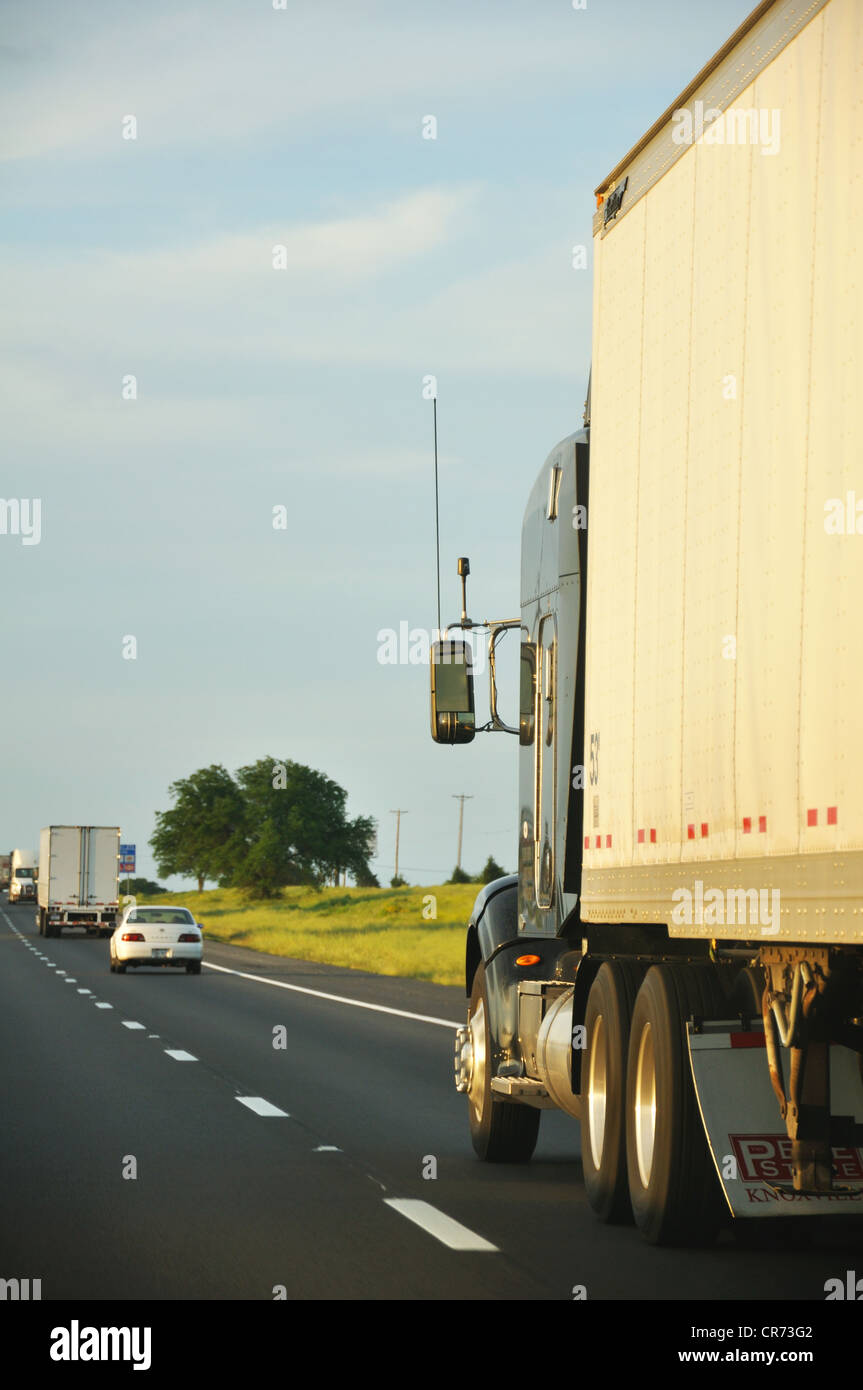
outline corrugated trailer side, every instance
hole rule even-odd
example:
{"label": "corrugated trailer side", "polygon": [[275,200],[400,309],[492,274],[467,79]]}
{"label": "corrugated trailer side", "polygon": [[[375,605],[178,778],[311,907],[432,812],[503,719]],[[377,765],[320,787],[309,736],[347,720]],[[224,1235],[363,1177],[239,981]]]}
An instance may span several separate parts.
{"label": "corrugated trailer side", "polygon": [[863,7],[855,0],[828,0],[805,7],[779,0],[759,13],[721,59],[702,75],[601,187],[596,221],[585,741],[597,738],[597,779],[588,789],[581,914],[588,921],[664,922],[679,936],[753,935],[716,920],[681,920],[681,890],[758,889],[782,907],[756,930],[783,940],[845,942],[863,937],[863,726],[859,706],[858,604],[863,593],[863,504],[855,408],[863,367],[863,280],[857,244],[863,220]]}

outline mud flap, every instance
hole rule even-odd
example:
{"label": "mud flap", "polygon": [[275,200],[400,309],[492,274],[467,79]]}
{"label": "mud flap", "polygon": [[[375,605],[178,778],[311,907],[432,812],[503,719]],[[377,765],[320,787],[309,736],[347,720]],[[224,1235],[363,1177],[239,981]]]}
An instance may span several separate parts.
{"label": "mud flap", "polygon": [[[753,1022],[749,1031],[742,1032],[740,1020],[705,1022],[696,1030],[691,1022],[687,1026],[689,1053],[697,1100],[712,1156],[730,1210],[735,1217],[762,1218],[804,1215],[863,1214],[863,1150],[853,1147],[833,1147],[833,1193],[811,1194],[792,1190],[791,1145],[770,1080],[762,1022]],[[863,1122],[863,1083],[856,1053],[835,1043],[830,1049],[831,1114]],[[788,1050],[781,1049],[785,1076],[790,1071]]]}

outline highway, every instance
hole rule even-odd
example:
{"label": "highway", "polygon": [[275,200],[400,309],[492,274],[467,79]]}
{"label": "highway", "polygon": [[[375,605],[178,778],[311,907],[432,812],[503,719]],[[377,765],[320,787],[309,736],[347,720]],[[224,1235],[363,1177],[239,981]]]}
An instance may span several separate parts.
{"label": "highway", "polygon": [[[483,1165],[472,1155],[463,1100],[452,1086],[452,1029],[465,1013],[461,990],[278,958],[206,942],[203,975],[154,971],[109,974],[107,942],[71,935],[49,941],[38,937],[32,906],[0,907],[0,1115],[0,1277],[40,1279],[43,1300],[271,1300],[282,1291],[289,1300],[570,1300],[579,1285],[589,1300],[824,1299],[824,1281],[846,1272],[860,1235],[844,1220],[790,1245],[777,1236],[768,1249],[744,1249],[726,1232],[712,1250],[650,1249],[631,1227],[604,1228],[587,1206],[580,1175],[578,1125],[556,1112],[544,1113],[536,1157],[527,1167]],[[274,1029],[282,1028],[286,1047],[274,1048]]]}

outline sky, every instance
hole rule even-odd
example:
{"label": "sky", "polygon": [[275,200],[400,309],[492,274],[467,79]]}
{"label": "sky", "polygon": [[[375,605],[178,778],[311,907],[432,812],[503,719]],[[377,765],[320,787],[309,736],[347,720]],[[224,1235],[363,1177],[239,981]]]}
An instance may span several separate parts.
{"label": "sky", "polygon": [[[456,557],[470,556],[469,611],[473,618],[518,616],[520,524],[532,482],[554,444],[580,426],[590,361],[593,190],[753,8],[748,0],[500,0],[196,0],[5,0],[0,18],[0,414],[4,423],[0,497],[29,503],[30,535],[9,510],[0,549],[3,600],[0,847],[36,848],[43,824],[115,824],[138,850],[138,874],[158,876],[148,843],[172,782],[214,762],[235,769],[264,757],[310,764],[347,790],[349,814],[373,816],[379,828],[375,869],[383,883],[394,873],[395,808],[402,808],[399,872],[413,884],[441,883],[455,865],[460,794],[465,794],[462,866],[476,874],[489,856],[514,871],[517,829],[516,739],[498,733],[452,749],[429,737],[428,664],[384,661],[387,630],[436,628],[432,387],[437,386],[443,622],[460,613]],[[501,713],[515,719],[516,661],[502,663]],[[587,268],[573,269],[573,246],[587,246]]]}

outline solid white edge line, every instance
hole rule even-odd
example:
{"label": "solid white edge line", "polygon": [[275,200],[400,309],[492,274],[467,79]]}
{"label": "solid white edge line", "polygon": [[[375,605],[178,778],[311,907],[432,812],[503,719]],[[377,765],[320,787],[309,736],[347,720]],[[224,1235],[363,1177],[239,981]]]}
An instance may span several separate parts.
{"label": "solid white edge line", "polygon": [[208,969],[230,974],[246,979],[327,1000],[386,1014],[454,1029],[461,1027],[460,1023],[415,1013],[387,1006],[375,1004],[304,987],[241,971],[213,964],[205,960],[202,965]]}
{"label": "solid white edge line", "polygon": [[383,1202],[430,1234],[450,1249],[462,1252],[498,1252],[498,1248],[460,1223],[451,1218],[423,1200],[390,1198]]}

